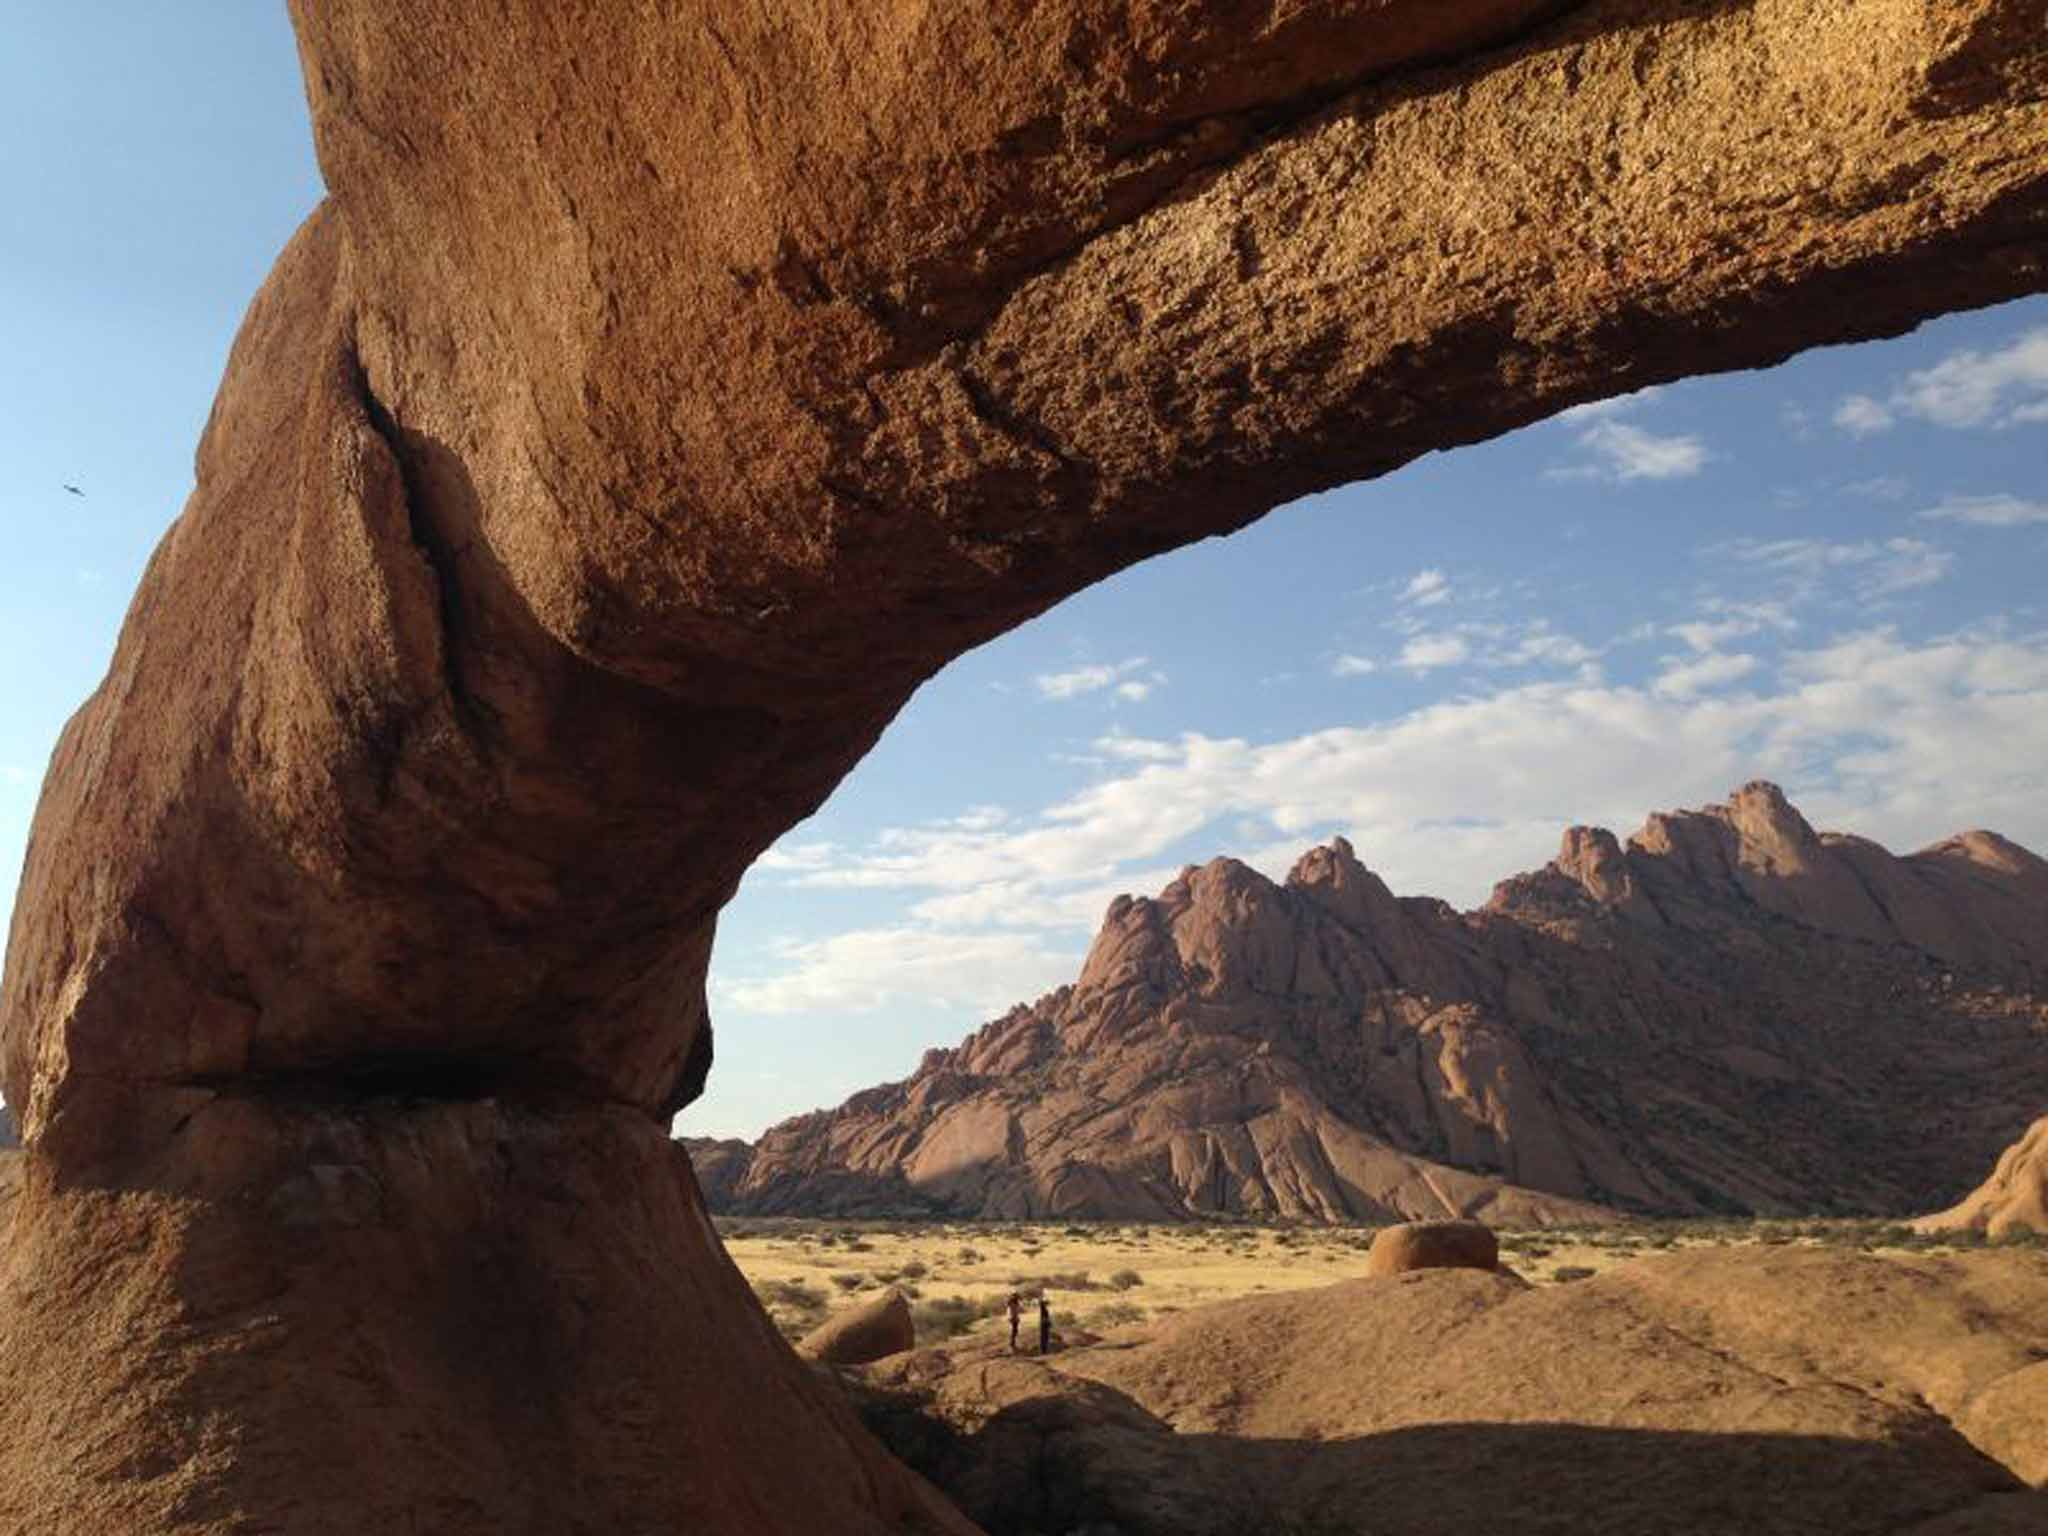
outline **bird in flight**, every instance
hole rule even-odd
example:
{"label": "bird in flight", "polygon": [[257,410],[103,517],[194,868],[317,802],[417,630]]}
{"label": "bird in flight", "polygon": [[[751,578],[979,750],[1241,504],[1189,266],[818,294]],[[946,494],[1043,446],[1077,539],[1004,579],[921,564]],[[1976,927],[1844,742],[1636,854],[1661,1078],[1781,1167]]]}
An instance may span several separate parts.
{"label": "bird in flight", "polygon": [[83,491],[78,487],[68,483],[64,483],[62,488],[71,494],[82,498],[84,495]]}

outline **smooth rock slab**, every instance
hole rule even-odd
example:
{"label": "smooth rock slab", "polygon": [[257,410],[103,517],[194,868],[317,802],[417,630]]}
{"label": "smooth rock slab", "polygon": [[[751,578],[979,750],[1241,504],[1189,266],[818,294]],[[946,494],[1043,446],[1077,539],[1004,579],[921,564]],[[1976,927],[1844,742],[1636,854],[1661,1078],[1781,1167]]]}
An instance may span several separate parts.
{"label": "smooth rock slab", "polygon": [[799,1354],[830,1364],[845,1365],[867,1364],[915,1347],[915,1329],[909,1302],[900,1290],[893,1287],[871,1301],[841,1311],[807,1334],[797,1347]]}

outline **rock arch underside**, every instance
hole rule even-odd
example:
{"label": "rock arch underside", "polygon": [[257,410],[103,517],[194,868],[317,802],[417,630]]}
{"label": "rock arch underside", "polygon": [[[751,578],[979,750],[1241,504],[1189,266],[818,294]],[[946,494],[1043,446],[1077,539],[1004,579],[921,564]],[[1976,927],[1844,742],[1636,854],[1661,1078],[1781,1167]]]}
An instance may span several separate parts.
{"label": "rock arch underside", "polygon": [[43,1532],[967,1531],[794,1363],[723,1256],[666,1123],[710,1065],[703,979],[717,912],[754,856],[820,802],[942,663],[1137,559],[1241,526],[1279,502],[1656,380],[1749,365],[2048,287],[2048,6],[2040,0],[1289,0],[924,3],[292,0],[327,195],[249,308],[197,455],[197,488],[144,575],[106,681],[63,733],[40,804],[6,960],[4,1086],[28,1142],[0,1270],[0,1527]]}

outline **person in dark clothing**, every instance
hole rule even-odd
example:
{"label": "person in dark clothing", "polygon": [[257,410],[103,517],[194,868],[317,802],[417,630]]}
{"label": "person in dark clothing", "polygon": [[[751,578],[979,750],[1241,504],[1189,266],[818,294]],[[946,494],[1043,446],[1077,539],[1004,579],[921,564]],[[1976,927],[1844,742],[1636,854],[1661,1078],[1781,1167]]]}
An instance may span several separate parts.
{"label": "person in dark clothing", "polygon": [[1014,1291],[1008,1295],[1007,1308],[1009,1327],[1009,1340],[1011,1352],[1015,1353],[1018,1348],[1018,1338],[1022,1314],[1022,1299],[1019,1293]]}
{"label": "person in dark clothing", "polygon": [[1039,1327],[1039,1355],[1048,1353],[1052,1329],[1052,1320],[1048,1301],[1042,1293],[1038,1301]]}

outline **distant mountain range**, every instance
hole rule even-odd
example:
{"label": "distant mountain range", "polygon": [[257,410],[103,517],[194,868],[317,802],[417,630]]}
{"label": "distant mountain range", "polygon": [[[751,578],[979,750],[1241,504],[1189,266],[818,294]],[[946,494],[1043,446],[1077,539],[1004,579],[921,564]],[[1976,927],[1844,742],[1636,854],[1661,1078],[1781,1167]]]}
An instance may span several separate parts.
{"label": "distant mountain range", "polygon": [[1619,1212],[1912,1214],[1955,1202],[2048,1105],[2048,862],[1991,832],[1969,832],[1903,858],[1856,836],[1816,833],[1776,786],[1758,782],[1701,811],[1654,815],[1625,845],[1604,829],[1571,828],[1551,865],[1499,884],[1485,908],[1464,914],[1433,898],[1396,898],[1341,839],[1306,853],[1282,885],[1229,858],[1186,869],[1155,898],[1115,900],[1076,982],[985,1026],[956,1048],[929,1051],[913,1076],[773,1127],[757,1142],[690,1143],[713,1209],[741,1213],[1172,1219],[1222,1214],[1333,1222],[1469,1214],[1506,1224],[1545,1223]]}

